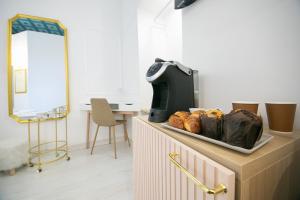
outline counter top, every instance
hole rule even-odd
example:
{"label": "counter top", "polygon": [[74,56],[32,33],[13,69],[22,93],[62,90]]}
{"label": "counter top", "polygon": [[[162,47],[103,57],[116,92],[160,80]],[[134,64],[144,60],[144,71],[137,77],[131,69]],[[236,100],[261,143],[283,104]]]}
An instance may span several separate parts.
{"label": "counter top", "polygon": [[139,116],[138,118],[148,124],[156,128],[175,139],[197,151],[207,156],[223,165],[224,165],[233,170],[237,173],[237,177],[241,179],[245,179],[253,175],[254,173],[259,171],[270,165],[280,158],[281,158],[290,153],[296,151],[300,149],[300,132],[296,131],[295,133],[288,136],[281,136],[276,134],[272,134],[268,129],[263,132],[267,132],[273,135],[274,137],[270,142],[266,144],[261,148],[249,155],[237,152],[214,144],[204,141],[167,129],[163,127],[158,123],[153,123],[148,121],[148,116]]}

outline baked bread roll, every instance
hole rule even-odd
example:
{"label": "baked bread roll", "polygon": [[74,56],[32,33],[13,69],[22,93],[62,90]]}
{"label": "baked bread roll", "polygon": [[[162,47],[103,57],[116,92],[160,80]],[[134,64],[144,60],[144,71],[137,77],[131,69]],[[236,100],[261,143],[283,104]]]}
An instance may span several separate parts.
{"label": "baked bread roll", "polygon": [[173,114],[179,117],[183,120],[187,119],[190,115],[190,113],[188,112],[182,111],[178,111]]}
{"label": "baked bread roll", "polygon": [[237,146],[248,149],[251,149],[260,138],[262,134],[263,130],[263,122],[260,116],[258,116],[255,114],[249,111],[245,110],[235,110],[230,113],[224,116],[223,131],[222,141],[232,145]]}
{"label": "baked bread roll", "polygon": [[200,120],[195,117],[191,116],[188,117],[188,118],[184,120],[184,128],[188,131],[194,133],[199,134],[200,130]]}
{"label": "baked bread roll", "polygon": [[168,121],[170,126],[172,126],[176,128],[183,129],[184,127],[184,120],[183,120],[178,116],[174,114],[170,116]]}
{"label": "baked bread roll", "polygon": [[217,109],[210,109],[212,110],[208,110],[203,116],[202,114],[200,118],[201,122],[201,134],[207,137],[218,140],[221,140],[222,134],[222,130],[223,112]]}

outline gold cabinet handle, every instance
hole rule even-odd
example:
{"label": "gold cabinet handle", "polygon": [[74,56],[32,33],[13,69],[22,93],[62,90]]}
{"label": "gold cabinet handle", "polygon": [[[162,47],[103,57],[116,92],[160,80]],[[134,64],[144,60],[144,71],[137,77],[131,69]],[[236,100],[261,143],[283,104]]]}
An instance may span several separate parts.
{"label": "gold cabinet handle", "polygon": [[206,193],[211,194],[215,194],[213,195],[224,192],[225,194],[227,191],[227,189],[224,184],[220,184],[215,187],[216,188],[211,189],[202,183],[195,177],[190,173],[176,161],[176,156],[179,156],[179,154],[175,153],[169,153],[169,158],[172,163],[182,172],[187,175],[187,177],[191,179],[196,185],[196,186],[202,190]]}

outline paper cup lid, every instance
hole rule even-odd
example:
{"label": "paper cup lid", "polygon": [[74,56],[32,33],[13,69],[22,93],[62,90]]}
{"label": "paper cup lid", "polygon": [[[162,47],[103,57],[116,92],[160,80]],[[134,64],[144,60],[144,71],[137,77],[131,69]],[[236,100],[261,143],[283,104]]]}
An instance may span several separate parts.
{"label": "paper cup lid", "polygon": [[232,103],[241,104],[259,104],[259,102],[251,101],[232,101]]}

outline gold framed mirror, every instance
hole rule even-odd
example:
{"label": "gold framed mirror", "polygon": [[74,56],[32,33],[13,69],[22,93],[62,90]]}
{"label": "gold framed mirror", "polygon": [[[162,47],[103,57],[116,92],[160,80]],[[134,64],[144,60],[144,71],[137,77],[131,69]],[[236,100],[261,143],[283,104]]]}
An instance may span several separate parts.
{"label": "gold framed mirror", "polygon": [[18,122],[25,123],[29,121],[44,120],[51,120],[65,117],[70,112],[69,99],[68,59],[67,29],[59,20],[52,19],[21,14],[20,13],[8,20],[7,66],[8,64],[8,105],[9,116]]}

